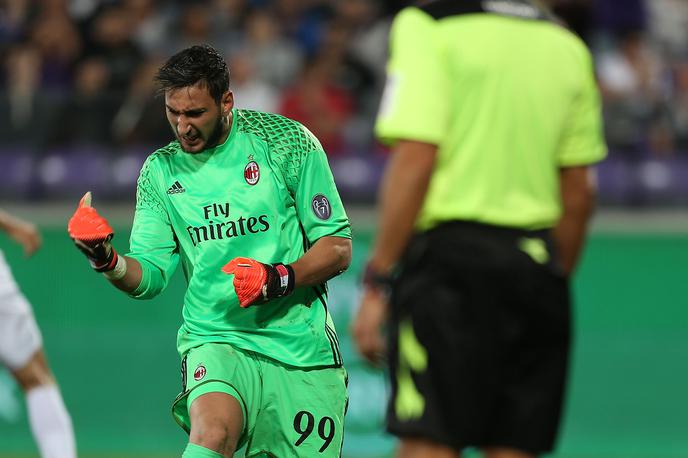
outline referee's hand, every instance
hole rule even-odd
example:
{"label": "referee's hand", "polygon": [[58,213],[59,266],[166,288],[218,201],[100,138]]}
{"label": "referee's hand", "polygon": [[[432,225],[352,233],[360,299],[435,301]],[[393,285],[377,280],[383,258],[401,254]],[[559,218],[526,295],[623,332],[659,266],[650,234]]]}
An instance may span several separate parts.
{"label": "referee's hand", "polygon": [[366,286],[361,301],[357,314],[351,327],[351,331],[357,348],[359,352],[366,360],[375,365],[379,365],[383,362],[385,350],[385,341],[383,337],[382,330],[383,325],[386,321],[388,305],[387,300],[387,296],[381,289]]}

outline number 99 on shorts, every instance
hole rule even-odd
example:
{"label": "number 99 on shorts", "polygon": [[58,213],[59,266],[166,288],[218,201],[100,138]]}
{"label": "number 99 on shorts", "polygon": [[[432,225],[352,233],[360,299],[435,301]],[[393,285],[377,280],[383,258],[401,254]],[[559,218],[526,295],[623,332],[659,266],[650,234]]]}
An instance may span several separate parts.
{"label": "number 99 on shorts", "polygon": [[[318,452],[323,453],[330,445],[335,435],[335,422],[331,417],[327,416],[317,419],[310,411],[302,410],[295,415],[293,423],[294,429],[300,436],[294,443],[297,448],[307,440],[315,441],[319,439],[322,444],[319,448]],[[317,429],[317,437],[311,437],[316,429]]]}

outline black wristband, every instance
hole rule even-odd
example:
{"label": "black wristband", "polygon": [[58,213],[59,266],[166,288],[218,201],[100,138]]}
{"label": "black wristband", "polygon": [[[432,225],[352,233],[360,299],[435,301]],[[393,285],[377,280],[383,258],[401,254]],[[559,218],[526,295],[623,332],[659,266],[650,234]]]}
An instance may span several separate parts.
{"label": "black wristband", "polygon": [[103,264],[91,264],[95,271],[102,273],[108,272],[114,269],[117,263],[119,257],[114,247],[110,246],[109,252],[105,258]]}
{"label": "black wristband", "polygon": [[92,268],[97,272],[105,272],[114,269],[117,261],[117,254],[111,243],[114,234],[110,233],[105,239],[97,241],[89,240],[83,240],[72,238],[75,245],[87,258]]}
{"label": "black wristband", "polygon": [[268,266],[268,277],[266,283],[266,292],[267,299],[289,295],[293,292],[295,285],[295,277],[293,269],[289,264],[276,263]]}
{"label": "black wristband", "polygon": [[392,283],[392,275],[388,274],[384,274],[373,268],[370,262],[366,266],[364,270],[362,281],[363,285],[367,287],[382,289],[386,290],[390,288]]}

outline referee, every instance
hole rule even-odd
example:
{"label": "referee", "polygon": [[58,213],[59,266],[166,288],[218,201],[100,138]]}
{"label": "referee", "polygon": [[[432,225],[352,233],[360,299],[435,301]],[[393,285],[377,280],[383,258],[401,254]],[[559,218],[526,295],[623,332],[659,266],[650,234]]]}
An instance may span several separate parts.
{"label": "referee", "polygon": [[594,182],[590,165],[604,158],[606,150],[602,134],[600,102],[590,54],[582,41],[555,21],[548,11],[527,0],[435,0],[400,11],[391,30],[387,83],[376,125],[377,136],[394,147],[381,187],[379,228],[364,276],[364,296],[352,329],[359,351],[375,363],[384,349],[380,326],[388,319],[388,355],[392,389],[387,418],[388,430],[401,438],[399,457],[458,457],[466,446],[480,447],[486,458],[530,458],[553,449],[559,423],[567,371],[570,336],[569,280],[583,245],[586,227],[593,208]]}

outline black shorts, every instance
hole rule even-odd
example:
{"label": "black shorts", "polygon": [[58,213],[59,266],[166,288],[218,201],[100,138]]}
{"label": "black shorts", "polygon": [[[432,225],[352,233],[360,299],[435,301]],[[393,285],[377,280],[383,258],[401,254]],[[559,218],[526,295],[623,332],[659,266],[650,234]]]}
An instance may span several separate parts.
{"label": "black shorts", "polygon": [[[424,438],[460,450],[468,446],[514,448],[537,454],[553,449],[557,433],[567,372],[570,337],[570,306],[568,282],[557,263],[549,234],[545,231],[529,232],[465,222],[451,222],[416,236],[407,249],[398,278],[393,287],[389,353],[392,394],[388,410],[388,430],[397,436]],[[528,255],[522,248],[524,243],[532,247]]]}

